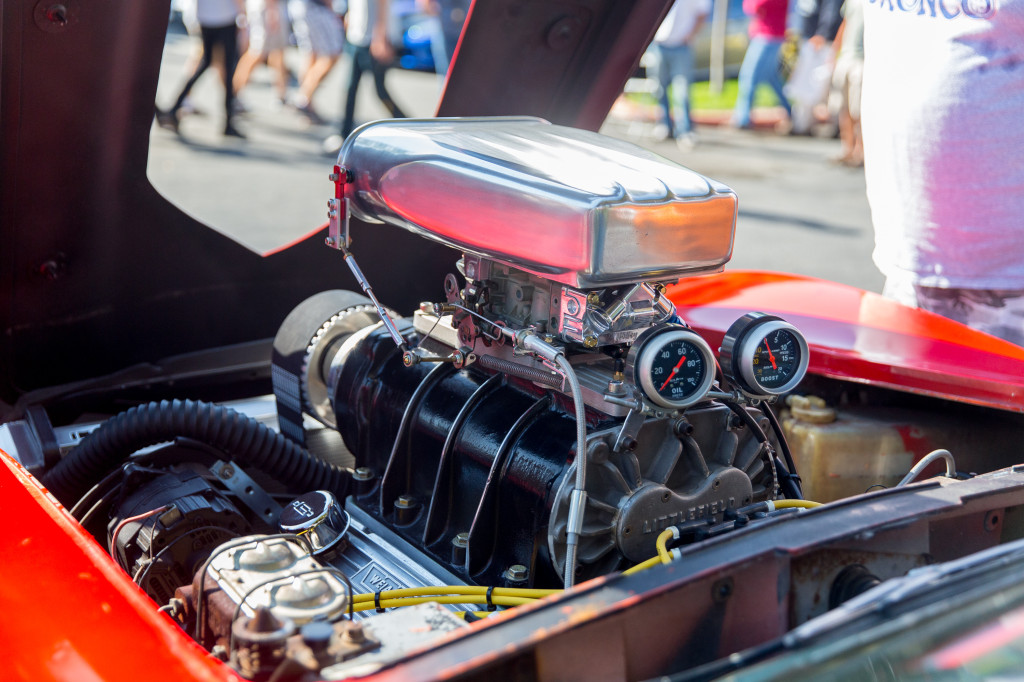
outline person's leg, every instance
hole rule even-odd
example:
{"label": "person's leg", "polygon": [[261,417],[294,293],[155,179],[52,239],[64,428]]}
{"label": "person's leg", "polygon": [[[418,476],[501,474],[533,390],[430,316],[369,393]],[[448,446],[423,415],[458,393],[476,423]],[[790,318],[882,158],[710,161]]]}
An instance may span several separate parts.
{"label": "person's leg", "polygon": [[393,118],[406,118],[405,114],[392,99],[385,85],[385,78],[387,66],[376,60],[370,55],[372,73],[377,95],[381,102],[387,109]]}
{"label": "person's leg", "polygon": [[205,71],[211,65],[213,47],[215,42],[215,33],[210,29],[201,27],[200,30],[202,41],[202,55],[193,73],[181,90],[176,100],[169,113],[173,116],[176,116],[179,109],[192,88]]}
{"label": "person's leg", "polygon": [[738,82],[738,93],[736,105],[733,115],[733,124],[739,127],[748,127],[751,122],[751,111],[753,104],[754,95],[757,84],[757,77],[762,54],[765,48],[765,41],[761,38],[755,37],[750,40],[740,70]]}
{"label": "person's leg", "polygon": [[356,97],[360,80],[365,66],[371,58],[368,47],[361,47],[349,45],[346,49],[349,54],[351,65],[346,95],[345,106],[340,128],[340,135],[343,141],[351,133],[355,126],[355,113]]}
{"label": "person's leg", "polygon": [[662,46],[656,45],[652,47],[651,53],[655,59],[654,68],[658,90],[656,94],[661,110],[661,122],[666,128],[668,137],[675,137],[674,123],[669,95],[669,90],[672,80],[672,71],[666,48]]}
{"label": "person's leg", "polygon": [[779,70],[779,53],[784,41],[780,39],[767,41],[765,49],[761,57],[760,70],[760,80],[767,83],[775,93],[780,103],[786,111],[788,117],[792,117],[792,108],[783,90],[783,85]]}
{"label": "person's leg", "polygon": [[279,98],[282,103],[286,102],[288,79],[288,73],[284,58],[284,50],[272,50],[267,56],[267,63],[274,73],[275,86]]}
{"label": "person's leg", "polygon": [[852,165],[863,165],[864,159],[863,140],[861,132],[861,99],[863,66],[862,61],[857,61],[849,67],[847,79],[848,83],[848,109],[851,121],[851,133],[853,142],[851,159]]}
{"label": "person's leg", "polygon": [[218,30],[223,48],[224,60],[224,70],[223,79],[225,94],[225,134],[242,137],[233,126],[234,106],[234,90],[233,81],[238,60],[238,32],[236,26],[231,25]]}
{"label": "person's leg", "polygon": [[304,97],[306,101],[311,102],[314,94],[319,87],[322,81],[334,66],[338,59],[338,56],[322,54],[316,56],[302,80],[300,87],[300,94]]}
{"label": "person's leg", "polygon": [[236,95],[248,84],[255,66],[262,60],[262,56],[250,49],[240,57],[236,67],[233,79],[233,85]]}
{"label": "person's leg", "polygon": [[688,45],[684,45],[674,50],[673,60],[672,99],[675,112],[675,137],[686,135],[692,132],[692,122],[690,114],[690,86],[692,82],[693,64],[694,60],[692,48]]}

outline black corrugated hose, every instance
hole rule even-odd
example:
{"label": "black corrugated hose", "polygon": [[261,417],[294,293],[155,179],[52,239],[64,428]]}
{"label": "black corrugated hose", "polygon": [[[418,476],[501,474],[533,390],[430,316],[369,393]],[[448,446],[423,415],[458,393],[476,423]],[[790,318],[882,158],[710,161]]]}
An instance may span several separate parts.
{"label": "black corrugated hose", "polygon": [[302,492],[319,489],[329,490],[342,498],[347,494],[350,481],[349,471],[315,458],[304,449],[257,421],[224,406],[199,401],[175,400],[148,403],[134,407],[111,418],[86,438],[49,472],[43,478],[43,482],[54,496],[66,506],[72,505],[101,478],[142,448],[183,437],[194,439],[222,452],[243,467],[250,466],[269,474],[292,490]]}

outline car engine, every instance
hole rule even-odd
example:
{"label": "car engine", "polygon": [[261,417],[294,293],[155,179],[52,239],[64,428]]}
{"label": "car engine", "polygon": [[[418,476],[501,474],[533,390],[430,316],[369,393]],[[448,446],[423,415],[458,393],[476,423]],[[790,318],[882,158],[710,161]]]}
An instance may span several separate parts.
{"label": "car engine", "polygon": [[[664,288],[679,278],[719,271],[731,256],[738,199],[729,188],[626,142],[529,118],[385,121],[364,125],[346,141],[334,170],[328,247],[337,249],[363,291],[324,291],[299,304],[283,322],[273,344],[273,408],[269,427],[228,408],[189,401],[139,406],[101,425],[45,476],[44,482],[87,528],[106,537],[115,560],[196,639],[251,678],[311,674],[338,680],[360,666],[385,663],[478,616],[466,603],[505,609],[592,578],[637,567],[678,546],[771,514],[777,498],[800,499],[800,485],[771,401],[795,388],[808,368],[808,346],[799,331],[782,319],[754,311],[739,318],[716,349],[680,319]],[[402,228],[453,248],[452,271],[409,317],[381,305],[359,267],[348,227],[349,216]],[[383,613],[392,604],[438,584],[427,604]],[[408,630],[410,621],[422,624],[413,643],[394,635],[395,622]]]}

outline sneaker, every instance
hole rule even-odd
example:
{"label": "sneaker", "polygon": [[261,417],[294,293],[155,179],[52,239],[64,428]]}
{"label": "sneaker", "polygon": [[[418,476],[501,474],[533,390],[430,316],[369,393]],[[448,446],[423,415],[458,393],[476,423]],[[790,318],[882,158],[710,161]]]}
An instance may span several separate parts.
{"label": "sneaker", "polygon": [[675,140],[677,147],[680,151],[687,152],[692,151],[697,144],[698,138],[696,134],[692,132],[688,132],[680,135],[675,138]]}
{"label": "sneaker", "polygon": [[178,111],[179,118],[188,115],[204,116],[206,115],[205,111],[197,107],[191,97],[186,97],[183,101]]}
{"label": "sneaker", "polygon": [[311,104],[307,102],[308,103],[294,103],[293,105],[296,111],[303,115],[312,125],[323,125],[326,123],[313,108]]}
{"label": "sneaker", "polygon": [[662,123],[654,124],[651,135],[657,141],[663,141],[668,140],[671,135],[671,131],[668,125]]}
{"label": "sneaker", "polygon": [[157,108],[156,113],[156,122],[160,127],[171,131],[175,133],[179,133],[179,121],[177,112],[170,110],[167,111]]}
{"label": "sneaker", "polygon": [[230,122],[226,124],[226,125],[223,133],[225,137],[232,137],[243,140],[247,137],[240,131]]}
{"label": "sneaker", "polygon": [[345,139],[339,134],[334,134],[325,139],[322,144],[323,153],[329,156],[335,156],[339,153]]}

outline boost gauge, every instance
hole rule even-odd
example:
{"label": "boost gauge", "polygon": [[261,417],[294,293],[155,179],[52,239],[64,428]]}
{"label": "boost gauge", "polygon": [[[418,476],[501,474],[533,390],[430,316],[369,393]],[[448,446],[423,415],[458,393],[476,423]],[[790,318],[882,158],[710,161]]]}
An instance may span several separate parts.
{"label": "boost gauge", "polygon": [[706,342],[695,332],[679,325],[664,325],[641,336],[631,350],[631,360],[636,384],[640,386],[645,396],[656,405],[671,409],[682,409],[702,400],[711,388],[715,374],[715,363],[712,351]]}
{"label": "boost gauge", "polygon": [[809,362],[808,346],[802,334],[792,325],[780,318],[762,313],[749,313],[733,323],[725,335],[720,354],[723,371],[730,380],[743,390],[751,394],[767,396],[778,395],[793,390],[805,375]]}

